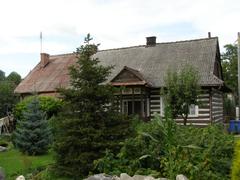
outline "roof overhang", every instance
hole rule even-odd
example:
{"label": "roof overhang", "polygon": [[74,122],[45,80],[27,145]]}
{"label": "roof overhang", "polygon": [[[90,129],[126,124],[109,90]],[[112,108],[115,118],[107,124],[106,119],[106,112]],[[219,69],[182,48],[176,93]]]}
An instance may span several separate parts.
{"label": "roof overhang", "polygon": [[129,67],[125,66],[124,66],[122,70],[108,83],[114,86],[144,86],[151,87],[151,83],[148,82],[139,71]]}

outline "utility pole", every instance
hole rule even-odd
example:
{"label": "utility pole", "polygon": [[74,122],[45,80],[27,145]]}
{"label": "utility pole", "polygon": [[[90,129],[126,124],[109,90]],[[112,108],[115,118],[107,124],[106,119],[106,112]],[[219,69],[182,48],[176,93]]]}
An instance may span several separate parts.
{"label": "utility pole", "polygon": [[240,32],[238,32],[238,40],[237,38],[238,44],[238,114],[237,115],[239,116],[235,119],[239,120],[240,114],[239,115],[240,110],[239,112],[240,104]]}

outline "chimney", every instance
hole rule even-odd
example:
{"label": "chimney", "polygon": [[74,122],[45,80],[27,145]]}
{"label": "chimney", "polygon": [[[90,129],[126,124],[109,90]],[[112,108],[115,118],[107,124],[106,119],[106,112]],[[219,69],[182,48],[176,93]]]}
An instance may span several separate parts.
{"label": "chimney", "polygon": [[41,62],[40,63],[42,68],[44,68],[49,62],[49,54],[45,53],[41,53]]}
{"label": "chimney", "polygon": [[155,46],[156,44],[156,36],[152,36],[150,37],[146,37],[146,45],[149,46]]}
{"label": "chimney", "polygon": [[211,38],[211,32],[208,32],[208,38]]}

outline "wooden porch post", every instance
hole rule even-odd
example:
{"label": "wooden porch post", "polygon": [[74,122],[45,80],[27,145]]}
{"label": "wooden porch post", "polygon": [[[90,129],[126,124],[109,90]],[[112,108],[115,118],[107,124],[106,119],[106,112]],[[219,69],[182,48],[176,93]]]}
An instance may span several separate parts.
{"label": "wooden porch post", "polygon": [[120,113],[123,113],[122,106],[123,106],[122,103],[122,89],[120,87]]}
{"label": "wooden porch post", "polygon": [[143,99],[142,87],[140,87],[140,91],[141,103],[141,113],[143,118],[145,118],[145,114],[144,111],[145,111]]}

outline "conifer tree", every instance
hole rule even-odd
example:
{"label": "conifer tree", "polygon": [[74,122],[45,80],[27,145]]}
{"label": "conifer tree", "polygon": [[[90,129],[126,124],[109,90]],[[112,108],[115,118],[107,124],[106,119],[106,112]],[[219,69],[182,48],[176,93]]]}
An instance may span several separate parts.
{"label": "conifer tree", "polygon": [[[114,106],[108,105],[113,103],[114,95],[114,91],[113,87],[104,83],[111,71],[112,67],[101,66],[98,59],[93,56],[97,51],[99,45],[90,44],[91,38],[89,33],[85,39],[85,45],[83,45],[79,48],[77,48],[76,54],[78,59],[77,64],[70,68],[71,83],[72,87],[71,89],[62,89],[61,93],[66,105],[63,112],[55,121],[55,138],[54,149],[56,153],[56,169],[62,174],[77,178],[88,175],[89,171],[93,171],[93,161],[99,158],[105,152],[106,148],[113,149],[117,147],[120,140],[124,138],[127,134],[127,121],[123,121],[116,111],[114,111]],[[117,127],[121,126],[122,128],[117,129]]]}
{"label": "conifer tree", "polygon": [[48,149],[48,146],[50,142],[50,130],[48,126],[48,123],[43,112],[40,109],[39,101],[36,98],[28,104],[26,113],[25,111],[24,114],[24,120],[18,121],[16,130],[14,133],[14,143],[17,148],[22,152],[29,155],[37,155],[46,153]]}

